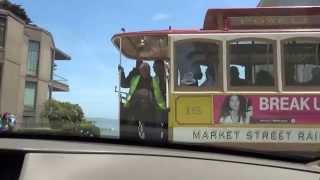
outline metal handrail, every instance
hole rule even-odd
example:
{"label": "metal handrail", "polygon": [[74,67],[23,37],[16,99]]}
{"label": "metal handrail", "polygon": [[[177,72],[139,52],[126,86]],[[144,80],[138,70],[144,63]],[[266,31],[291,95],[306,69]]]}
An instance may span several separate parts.
{"label": "metal handrail", "polygon": [[65,78],[59,75],[55,74],[54,73],[53,79],[54,81],[63,82],[67,82],[69,81]]}

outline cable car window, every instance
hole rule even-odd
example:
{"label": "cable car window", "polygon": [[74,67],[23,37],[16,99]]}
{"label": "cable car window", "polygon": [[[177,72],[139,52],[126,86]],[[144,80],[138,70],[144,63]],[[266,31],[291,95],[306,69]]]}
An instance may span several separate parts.
{"label": "cable car window", "polygon": [[176,89],[183,90],[216,90],[221,87],[220,83],[223,82],[219,80],[221,72],[221,47],[221,43],[217,41],[210,40],[196,39],[185,40],[176,42],[175,45],[175,84]]}
{"label": "cable car window", "polygon": [[286,40],[282,42],[283,50],[284,67],[285,85],[288,86],[320,86],[320,63],[319,54],[320,40],[316,40],[315,38],[294,38],[296,39]]}
{"label": "cable car window", "polygon": [[265,87],[264,89],[274,88],[275,70],[274,66],[276,58],[275,53],[275,46],[273,41],[268,40],[252,39],[247,40],[238,40],[232,41],[228,43],[228,50],[229,78],[229,85],[231,88],[235,87],[251,86],[249,87],[257,86],[258,88]]}

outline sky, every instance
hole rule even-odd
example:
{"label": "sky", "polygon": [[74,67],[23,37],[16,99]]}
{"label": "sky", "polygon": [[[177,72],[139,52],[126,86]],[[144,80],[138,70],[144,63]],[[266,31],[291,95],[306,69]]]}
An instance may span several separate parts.
{"label": "sky", "polygon": [[[231,8],[254,7],[258,4],[258,0],[160,0],[156,1],[150,0],[56,0],[12,0],[12,2],[22,5],[33,22],[39,26],[45,28],[53,34],[56,47],[64,51],[72,57],[72,61],[60,61],[56,62],[58,66],[55,74],[62,76],[67,79],[70,87],[70,92],[60,92],[54,93],[53,97],[58,100],[71,102],[80,105],[84,111],[86,117],[98,117],[112,119],[118,118],[118,99],[117,95],[114,91],[114,87],[118,84],[118,79],[117,66],[119,62],[119,52],[111,42],[111,37],[115,34],[119,32],[122,27],[128,31],[141,31],[146,30],[167,29],[170,25],[173,28],[202,28],[204,17],[208,8]],[[129,59],[123,63],[127,73],[130,69],[134,62]]]}

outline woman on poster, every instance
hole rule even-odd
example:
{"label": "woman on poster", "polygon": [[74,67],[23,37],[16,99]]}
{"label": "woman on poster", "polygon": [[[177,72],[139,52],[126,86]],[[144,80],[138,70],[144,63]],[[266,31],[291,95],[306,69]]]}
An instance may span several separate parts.
{"label": "woman on poster", "polygon": [[219,122],[223,124],[231,124],[229,123],[236,124],[247,124],[250,122],[250,118],[252,115],[252,107],[253,106],[249,105],[248,101],[244,96],[236,95],[230,95],[232,96],[227,96],[224,100],[223,105],[221,109],[220,118]]}

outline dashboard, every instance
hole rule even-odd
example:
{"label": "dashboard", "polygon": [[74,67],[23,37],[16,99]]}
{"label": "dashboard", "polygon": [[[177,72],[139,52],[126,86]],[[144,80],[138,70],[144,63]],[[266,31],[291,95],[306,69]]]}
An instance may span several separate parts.
{"label": "dashboard", "polygon": [[108,180],[106,179],[115,180],[119,179],[142,180],[148,179],[159,180],[188,180],[207,179],[232,180],[236,179],[257,180],[278,179],[303,180],[319,180],[320,176],[319,162],[305,163],[298,163],[264,159],[255,157],[248,157],[218,153],[202,152],[141,146],[99,143],[50,140],[24,139],[0,138],[0,180]]}

